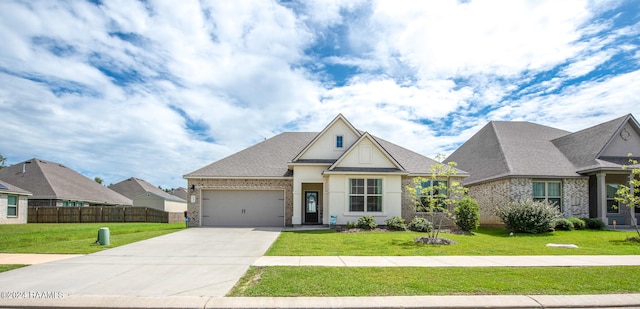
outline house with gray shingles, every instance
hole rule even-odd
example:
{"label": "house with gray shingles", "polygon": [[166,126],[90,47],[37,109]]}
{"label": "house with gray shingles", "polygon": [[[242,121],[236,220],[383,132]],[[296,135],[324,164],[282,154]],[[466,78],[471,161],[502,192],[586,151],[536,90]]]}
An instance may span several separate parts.
{"label": "house with gray shingles", "polygon": [[[188,182],[188,210],[191,226],[286,226],[306,224],[330,224],[345,225],[348,221],[355,222],[360,217],[367,215],[373,216],[379,225],[393,216],[401,216],[408,221],[424,214],[417,211],[411,195],[405,188],[414,185],[413,178],[430,176],[430,168],[438,162],[417,153],[357,129],[343,115],[339,115],[320,132],[285,132],[185,175]],[[468,176],[463,170],[457,170],[456,181]]]}
{"label": "house with gray shingles", "polygon": [[0,180],[0,224],[22,224],[27,223],[28,215],[28,198],[31,194],[30,192],[15,186],[7,182]]}
{"label": "house with gray shingles", "polygon": [[574,133],[529,122],[491,121],[447,158],[447,162],[456,162],[458,167],[471,174],[463,183],[469,188],[469,194],[478,201],[481,207],[481,225],[502,224],[494,214],[493,207],[510,201],[531,200],[545,200],[556,204],[566,216],[601,218],[606,224],[632,225],[630,213],[637,218],[640,213],[639,209],[620,207],[614,199],[619,184],[628,184],[631,176],[630,170],[624,170],[622,166],[629,163],[628,153],[632,153],[637,160],[640,155],[640,127],[632,114],[624,116]]}
{"label": "house with gray shingles", "polygon": [[103,186],[75,171],[59,163],[34,158],[11,166],[0,169],[0,179],[20,187],[32,193],[28,200],[28,206],[47,206],[70,207],[123,205],[132,206],[132,200],[108,188]]}
{"label": "house with gray shingles", "polygon": [[186,209],[186,200],[170,194],[151,184],[141,179],[132,177],[118,183],[110,185],[108,188],[132,200],[133,206],[144,207],[148,207],[169,212],[184,212]]}

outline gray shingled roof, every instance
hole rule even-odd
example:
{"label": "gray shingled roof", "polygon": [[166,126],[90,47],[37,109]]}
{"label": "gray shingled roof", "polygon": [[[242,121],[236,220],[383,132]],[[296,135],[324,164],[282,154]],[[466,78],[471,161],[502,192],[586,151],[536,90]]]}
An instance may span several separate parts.
{"label": "gray shingled roof", "polygon": [[598,155],[608,144],[617,132],[631,119],[633,126],[638,127],[632,115],[628,114],[624,116],[574,133],[529,122],[492,121],[483,128],[448,157],[445,161],[449,162],[454,161],[458,163],[458,167],[469,172],[471,176],[464,181],[466,185],[506,177],[521,177],[556,178],[579,177],[581,172],[589,169],[610,168],[618,168],[627,162],[617,162],[598,159]]}
{"label": "gray shingled roof", "polygon": [[0,180],[0,193],[10,194],[25,195],[32,195],[32,193],[28,191],[11,184],[5,181]]}
{"label": "gray shingled roof", "polygon": [[633,117],[629,114],[610,121],[561,137],[553,140],[554,145],[574,164],[578,171],[603,167],[612,167],[620,165],[618,164],[597,159],[598,155],[606,146],[612,138],[618,131],[622,127]]}
{"label": "gray shingled roof", "polygon": [[[288,165],[320,132],[285,132],[229,156],[183,176],[186,178],[229,177],[291,177]],[[436,161],[407,149],[379,138],[373,137],[408,173],[421,175],[429,173],[429,169]],[[316,160],[300,160],[295,163],[323,163],[330,164],[336,161]],[[464,171],[458,170],[458,174],[462,176],[468,175]]]}
{"label": "gray shingled roof", "polygon": [[63,165],[35,158],[11,166],[0,169],[0,179],[8,182],[29,191],[33,194],[29,199],[50,199],[84,201],[97,204],[118,205],[132,205],[132,201],[127,198],[108,188],[103,186]]}
{"label": "gray shingled roof", "polygon": [[109,188],[131,199],[136,197],[145,193],[151,193],[163,198],[167,200],[179,202],[186,202],[186,200],[176,196],[170,194],[147,182],[141,179],[132,177],[117,183],[109,186]]}
{"label": "gray shingled roof", "polygon": [[552,142],[552,140],[566,135],[570,132],[528,122],[491,121],[447,158],[446,162],[456,162],[460,168],[470,173],[470,177],[465,180],[465,185],[504,177],[579,177],[573,165]]}
{"label": "gray shingled roof", "polygon": [[182,199],[186,201],[188,192],[187,192],[186,188],[180,187],[178,188],[172,189],[169,193]]}

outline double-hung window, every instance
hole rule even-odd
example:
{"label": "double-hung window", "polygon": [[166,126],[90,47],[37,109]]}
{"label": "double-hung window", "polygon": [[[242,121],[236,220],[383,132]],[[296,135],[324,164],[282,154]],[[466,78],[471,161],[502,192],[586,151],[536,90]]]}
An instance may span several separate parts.
{"label": "double-hung window", "polygon": [[416,192],[418,196],[420,202],[416,210],[418,212],[428,212],[432,206],[434,211],[439,212],[443,211],[446,207],[444,201],[447,197],[447,189],[448,185],[447,181],[441,180],[429,180],[423,182],[416,188]]}
{"label": "double-hung window", "polygon": [[350,179],[349,202],[349,212],[382,212],[382,179],[378,178],[356,178]]}
{"label": "double-hung window", "polygon": [[10,217],[17,217],[18,215],[18,196],[10,195],[8,195],[7,202],[7,216]]}
{"label": "double-hung window", "polygon": [[539,201],[546,202],[550,204],[555,205],[562,212],[562,203],[561,182],[557,181],[533,181],[533,201]]}
{"label": "double-hung window", "polygon": [[606,184],[606,195],[607,213],[619,213],[620,211],[619,203],[615,200],[616,193],[619,187],[618,184]]}

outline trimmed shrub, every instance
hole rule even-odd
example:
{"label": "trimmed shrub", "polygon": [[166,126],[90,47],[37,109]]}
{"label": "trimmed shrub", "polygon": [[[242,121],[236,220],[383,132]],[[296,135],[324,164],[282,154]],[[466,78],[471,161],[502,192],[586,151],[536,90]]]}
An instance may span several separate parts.
{"label": "trimmed shrub", "polygon": [[395,216],[391,218],[386,220],[385,223],[388,229],[395,230],[403,231],[407,229],[404,218],[397,216]]}
{"label": "trimmed shrub", "polygon": [[432,231],[433,229],[433,224],[429,221],[423,218],[416,217],[409,223],[408,228],[409,230],[417,232],[424,232],[428,233]]}
{"label": "trimmed shrub", "polygon": [[600,230],[605,229],[606,225],[601,219],[597,218],[586,218],[584,219],[587,230],[588,229]]}
{"label": "trimmed shrub", "polygon": [[498,206],[496,210],[496,214],[504,223],[506,229],[515,232],[520,232],[536,234],[550,231],[553,226],[554,220],[560,216],[559,210],[555,206],[545,202],[528,200],[521,202],[511,202],[507,204]]}
{"label": "trimmed shrub", "polygon": [[567,219],[573,224],[575,230],[581,230],[585,229],[586,225],[585,221],[582,219],[574,217],[571,217]]}
{"label": "trimmed shrub", "polygon": [[366,230],[371,230],[376,228],[377,224],[375,220],[372,216],[363,216],[358,219],[357,223],[357,227]]}
{"label": "trimmed shrub", "polygon": [[574,226],[572,222],[567,219],[563,218],[561,218],[555,220],[554,225],[555,230],[559,230],[570,231],[574,229]]}
{"label": "trimmed shrub", "polygon": [[477,201],[467,196],[459,201],[458,202],[455,208],[455,212],[456,224],[461,230],[466,231],[470,231],[477,228],[479,225],[480,220],[479,207]]}

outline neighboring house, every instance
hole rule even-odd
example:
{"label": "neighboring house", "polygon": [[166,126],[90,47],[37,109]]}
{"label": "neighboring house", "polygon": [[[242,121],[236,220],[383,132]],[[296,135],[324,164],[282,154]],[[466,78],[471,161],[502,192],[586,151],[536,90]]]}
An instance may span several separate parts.
{"label": "neighboring house", "polygon": [[11,166],[0,169],[0,179],[20,187],[31,192],[28,202],[29,206],[49,206],[70,207],[124,205],[128,206],[132,205],[132,201],[110,189],[105,187],[61,164],[35,158]]}
{"label": "neighboring house", "polygon": [[0,224],[22,224],[27,223],[28,216],[28,197],[32,193],[8,183],[0,180]]}
{"label": "neighboring house", "polygon": [[[417,212],[411,194],[405,189],[413,184],[413,177],[430,175],[430,167],[438,162],[424,156],[354,128],[342,115],[338,116],[319,133],[289,132],[280,134],[188,174],[183,177],[188,180],[190,224],[196,226],[287,226],[305,224],[330,224],[345,225],[348,221],[355,222],[360,217],[367,215],[373,216],[379,224],[394,216],[403,216],[407,221],[424,214]],[[457,178],[466,176],[465,172],[459,171]]]}
{"label": "neighboring house", "polygon": [[147,182],[141,179],[132,177],[115,184],[110,185],[109,188],[129,198],[133,201],[133,206],[148,207],[169,212],[183,212],[187,209],[186,200],[170,194]]}
{"label": "neighboring house", "polygon": [[531,200],[544,200],[557,204],[565,216],[601,218],[605,223],[611,225],[615,219],[618,225],[631,225],[630,210],[637,217],[640,211],[624,207],[612,207],[617,204],[614,199],[616,190],[620,184],[629,184],[630,170],[623,170],[622,166],[629,163],[628,153],[632,153],[637,160],[640,155],[640,128],[635,118],[630,114],[574,133],[528,122],[491,121],[445,160],[449,162],[456,161],[458,167],[470,173],[470,177],[466,178],[464,183],[469,189],[469,194],[481,204],[481,223],[486,225],[502,223],[494,216],[493,208],[508,201]]}
{"label": "neighboring house", "polygon": [[187,191],[185,188],[181,187],[173,189],[172,188],[169,192],[169,194],[171,194],[180,198],[186,201],[187,199]]}

